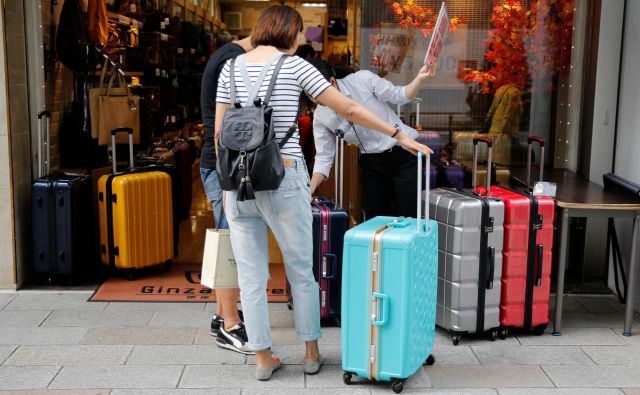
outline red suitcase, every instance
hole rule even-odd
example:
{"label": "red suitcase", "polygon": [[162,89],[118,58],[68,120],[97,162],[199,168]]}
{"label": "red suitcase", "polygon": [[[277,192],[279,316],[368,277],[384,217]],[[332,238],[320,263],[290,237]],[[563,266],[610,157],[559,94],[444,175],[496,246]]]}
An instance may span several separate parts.
{"label": "red suitcase", "polygon": [[[553,229],[554,213],[554,200],[550,197],[533,195],[528,188],[512,189],[496,187],[491,189],[490,195],[502,199],[505,205],[502,286],[500,310],[501,338],[505,337],[509,328],[521,328],[534,330],[536,334],[542,334],[546,328],[549,321],[549,309],[550,279],[552,264]],[[544,161],[544,139],[532,136],[528,140],[529,147],[527,183],[530,183],[531,155],[533,142],[539,143],[541,147],[540,181],[542,180]],[[479,192],[484,194],[485,188],[473,187]]]}

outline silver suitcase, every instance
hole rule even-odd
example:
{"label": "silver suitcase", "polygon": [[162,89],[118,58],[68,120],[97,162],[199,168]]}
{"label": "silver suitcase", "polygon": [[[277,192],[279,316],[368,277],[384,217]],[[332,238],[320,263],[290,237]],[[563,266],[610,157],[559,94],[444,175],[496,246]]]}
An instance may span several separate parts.
{"label": "silver suitcase", "polygon": [[[451,332],[454,346],[458,344],[462,335],[469,333],[487,333],[493,341],[498,334],[500,311],[503,236],[504,204],[498,199],[476,193],[477,151],[477,143],[482,142],[489,144],[488,157],[489,167],[491,163],[491,139],[477,138],[474,142],[473,190],[463,189],[438,189],[430,193],[430,217],[438,222],[439,230],[439,269],[436,325]],[[491,184],[488,176],[486,189]]]}

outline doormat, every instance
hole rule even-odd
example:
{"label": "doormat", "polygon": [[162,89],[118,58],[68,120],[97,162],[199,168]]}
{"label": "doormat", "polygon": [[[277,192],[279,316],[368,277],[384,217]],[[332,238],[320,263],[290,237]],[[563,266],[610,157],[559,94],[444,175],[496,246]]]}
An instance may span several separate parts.
{"label": "doormat", "polygon": [[[199,302],[203,303],[216,301],[215,291],[200,284],[201,264],[178,264],[173,266],[169,272],[146,273],[142,278],[130,281],[123,277],[112,276],[99,286],[89,300],[98,302]],[[268,283],[267,293],[269,302],[287,302],[286,289],[286,278],[283,264],[270,264],[271,277]]]}

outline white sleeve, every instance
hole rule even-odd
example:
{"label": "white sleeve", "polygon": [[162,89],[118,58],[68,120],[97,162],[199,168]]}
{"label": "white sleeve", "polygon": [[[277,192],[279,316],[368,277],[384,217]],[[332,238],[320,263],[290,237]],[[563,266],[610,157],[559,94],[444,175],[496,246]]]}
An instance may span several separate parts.
{"label": "white sleeve", "polygon": [[316,151],[313,173],[322,173],[325,177],[329,177],[330,172],[334,162],[334,157],[336,148],[335,145],[335,135],[324,125],[316,118],[314,118],[313,127],[313,132]]}
{"label": "white sleeve", "polygon": [[227,104],[231,104],[230,85],[230,61],[227,61],[224,66],[220,73],[218,81],[217,91],[216,98],[216,102],[221,103]]}
{"label": "white sleeve", "polygon": [[406,88],[403,86],[396,86],[391,82],[374,74],[369,71],[361,71],[359,74],[365,84],[378,99],[383,102],[403,105],[410,102],[406,95]]}

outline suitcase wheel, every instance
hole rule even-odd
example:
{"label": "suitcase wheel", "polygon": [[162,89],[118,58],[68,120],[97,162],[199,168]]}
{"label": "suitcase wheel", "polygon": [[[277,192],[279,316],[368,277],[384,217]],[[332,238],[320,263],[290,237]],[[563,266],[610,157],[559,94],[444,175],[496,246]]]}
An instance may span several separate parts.
{"label": "suitcase wheel", "polygon": [[498,334],[500,339],[505,340],[507,337],[509,333],[509,329],[507,328],[501,328]]}
{"label": "suitcase wheel", "polygon": [[434,365],[435,361],[435,357],[434,359],[433,355],[429,355],[429,356],[424,363],[425,366],[430,366]]}
{"label": "suitcase wheel", "polygon": [[534,328],[534,334],[538,336],[543,335],[547,327],[547,324],[541,324],[543,325],[539,325]]}
{"label": "suitcase wheel", "polygon": [[452,342],[454,346],[457,346],[459,344],[461,337],[461,335],[453,335],[452,338]]}
{"label": "suitcase wheel", "polygon": [[352,383],[352,373],[348,372],[344,372],[343,375],[343,380],[344,384],[349,385]]}
{"label": "suitcase wheel", "polygon": [[167,272],[169,272],[171,269],[173,261],[170,259],[171,260],[167,260],[164,264],[164,270]]}
{"label": "suitcase wheel", "polygon": [[136,271],[133,269],[131,269],[126,271],[126,276],[128,281],[134,281],[136,278]]}
{"label": "suitcase wheel", "polygon": [[394,380],[392,383],[391,387],[395,394],[396,393],[400,393],[403,391],[404,385],[404,381],[402,380]]}

